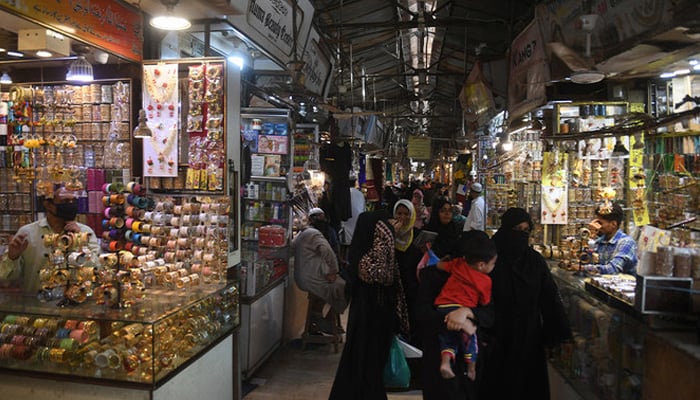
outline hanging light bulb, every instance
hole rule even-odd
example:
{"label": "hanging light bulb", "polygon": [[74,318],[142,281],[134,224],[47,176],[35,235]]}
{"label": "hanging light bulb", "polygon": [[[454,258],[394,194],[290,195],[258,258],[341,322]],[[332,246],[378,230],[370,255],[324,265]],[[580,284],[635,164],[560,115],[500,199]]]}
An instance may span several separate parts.
{"label": "hanging light bulb", "polygon": [[153,136],[153,134],[151,130],[146,123],[147,119],[146,117],[146,113],[144,109],[140,109],[139,112],[138,124],[135,128],[133,132],[133,138],[139,138],[143,139],[145,138],[149,138]]}
{"label": "hanging light bulb", "polygon": [[66,76],[66,81],[89,82],[94,81],[93,69],[92,65],[87,61],[85,57],[81,55],[75,60],[71,63],[68,69]]}
{"label": "hanging light bulb", "polygon": [[234,49],[228,56],[228,60],[238,67],[240,71],[247,67],[252,67],[253,61],[252,57],[249,51],[244,43],[240,39],[236,38],[233,41],[233,45]]}
{"label": "hanging light bulb", "polygon": [[156,16],[150,19],[150,25],[155,28],[165,30],[182,30],[189,29],[191,25],[190,21],[186,18],[174,15],[174,7],[178,4],[179,0],[161,0],[161,2],[166,8],[166,14]]}
{"label": "hanging light bulb", "polygon": [[0,84],[11,84],[13,83],[12,79],[9,74],[5,71],[4,70],[2,74],[0,77]]}

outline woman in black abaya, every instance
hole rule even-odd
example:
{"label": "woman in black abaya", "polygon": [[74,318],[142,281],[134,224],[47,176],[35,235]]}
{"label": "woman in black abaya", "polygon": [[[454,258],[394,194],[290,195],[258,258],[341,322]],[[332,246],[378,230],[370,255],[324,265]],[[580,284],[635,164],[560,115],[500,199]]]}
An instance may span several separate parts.
{"label": "woman in black abaya", "polygon": [[431,208],[431,214],[430,219],[424,230],[435,232],[438,234],[432,246],[433,252],[440,258],[450,255],[457,254],[455,247],[460,237],[462,230],[452,219],[452,205],[447,197],[441,196],[437,196],[433,201]]}
{"label": "woman in black abaya", "polygon": [[[350,305],[348,317],[346,340],[329,398],[331,400],[383,400],[387,398],[383,380],[383,370],[387,360],[392,339],[395,333],[408,331],[405,303],[398,267],[395,257],[395,240],[394,233],[399,224],[384,210],[362,213],[358,219],[355,232],[350,246],[348,276],[346,287],[350,294]],[[368,283],[361,280],[358,274],[358,267],[363,256],[367,257],[393,271],[393,283],[387,286],[376,283]]]}
{"label": "woman in black abaya", "polygon": [[[426,267],[420,271],[420,281],[416,303],[416,312],[418,316],[418,328],[423,339],[422,344],[423,356],[421,360],[421,381],[424,400],[473,400],[477,398],[477,386],[480,380],[483,361],[488,355],[488,348],[483,345],[483,341],[488,339],[487,334],[483,333],[485,329],[492,326],[494,317],[493,304],[472,308],[463,307],[449,313],[445,322],[445,317],[434,307],[434,302],[450,274],[434,267]],[[477,378],[474,382],[466,376],[466,363],[460,362],[455,363],[455,378],[449,379],[443,379],[439,371],[441,360],[440,346],[438,336],[447,322],[448,329],[457,329],[467,318],[471,318],[478,328],[479,352],[477,363]],[[500,399],[495,397],[482,397],[482,399]]]}
{"label": "woman in black abaya", "polygon": [[495,309],[495,320],[492,328],[480,329],[479,335],[486,334],[491,338],[489,354],[484,360],[482,380],[479,387],[479,399],[512,399],[524,397],[541,400],[549,399],[550,395],[545,348],[571,339],[571,330],[559,292],[544,258],[529,246],[529,234],[533,224],[529,215],[523,208],[510,208],[501,216],[502,225],[493,237],[497,247],[498,255],[496,266],[490,275],[492,280],[492,299]]}

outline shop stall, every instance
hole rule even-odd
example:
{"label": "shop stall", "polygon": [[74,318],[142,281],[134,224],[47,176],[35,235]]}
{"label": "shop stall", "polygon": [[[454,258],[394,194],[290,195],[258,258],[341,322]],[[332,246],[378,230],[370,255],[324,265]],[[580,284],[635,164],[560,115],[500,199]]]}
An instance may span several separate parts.
{"label": "shop stall", "polygon": [[[13,84],[3,87],[0,123],[1,157],[0,208],[8,211],[0,229],[9,236],[21,226],[43,216],[38,198],[52,195],[57,184],[78,195],[79,220],[93,228],[100,246],[99,254],[87,247],[91,234],[55,233],[42,236],[48,257],[37,266],[39,293],[22,293],[6,280],[0,295],[0,317],[2,328],[0,371],[8,396],[22,398],[65,396],[72,398],[235,398],[240,396],[240,374],[238,362],[239,286],[230,268],[240,263],[239,206],[239,141],[228,139],[228,127],[239,126],[239,70],[222,58],[142,61],[140,52],[136,68],[105,68],[100,79],[84,76],[80,82],[70,81],[77,69],[72,64],[65,81],[53,79],[61,65],[45,61],[35,67],[43,79],[21,79],[17,73]],[[127,46],[141,45],[142,37]],[[43,80],[44,73],[53,80]]]}
{"label": "shop stall", "polygon": [[249,157],[246,161],[250,172],[244,185],[244,203],[242,211],[242,226],[243,250],[241,268],[242,310],[243,328],[241,334],[241,368],[244,378],[248,377],[281,345],[284,324],[285,292],[289,264],[292,217],[291,209],[287,201],[293,174],[294,125],[289,110],[269,108],[246,108],[241,110],[241,135]]}
{"label": "shop stall", "polygon": [[[551,354],[550,363],[584,399],[609,398],[630,399],[645,398],[661,391],[683,397],[688,387],[666,385],[654,375],[654,365],[678,365],[697,372],[699,343],[696,336],[697,306],[693,297],[700,274],[699,239],[695,225],[699,209],[696,202],[697,170],[693,168],[696,154],[690,154],[689,139],[698,135],[693,128],[698,114],[693,108],[657,118],[642,117],[634,112],[645,108],[642,104],[600,101],[587,103],[554,102],[532,112],[511,126],[479,138],[480,161],[478,178],[485,184],[491,226],[498,227],[498,216],[509,207],[524,207],[537,223],[532,236],[535,248],[546,258],[562,294],[574,332],[574,345],[561,347]],[[586,264],[596,264],[598,256],[591,245],[596,235],[590,225],[599,206],[620,203],[626,213],[621,229],[634,237],[638,248],[637,275],[600,275],[584,272]],[[512,150],[504,150],[504,142],[512,146]]]}

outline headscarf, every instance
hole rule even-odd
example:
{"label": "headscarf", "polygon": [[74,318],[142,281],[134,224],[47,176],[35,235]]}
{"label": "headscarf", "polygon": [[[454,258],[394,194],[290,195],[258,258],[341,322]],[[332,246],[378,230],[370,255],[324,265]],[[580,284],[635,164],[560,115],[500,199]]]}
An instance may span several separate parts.
{"label": "headscarf", "polygon": [[396,213],[399,206],[403,206],[407,208],[410,215],[408,224],[401,227],[400,230],[395,233],[395,245],[396,249],[403,252],[407,250],[412,243],[413,239],[413,228],[416,218],[416,212],[412,203],[406,199],[402,199],[397,201],[393,208],[393,216],[396,217]]}
{"label": "headscarf", "polygon": [[501,226],[493,238],[497,246],[499,254],[499,258],[518,259],[524,256],[529,247],[529,233],[521,231],[513,230],[514,227],[523,222],[527,222],[532,230],[533,224],[532,219],[527,211],[521,208],[509,208],[501,218]]}
{"label": "headscarf", "polygon": [[432,204],[431,216],[429,221],[424,230],[436,232],[438,234],[431,248],[436,255],[441,258],[447,255],[454,253],[456,245],[462,230],[452,219],[446,224],[442,224],[440,220],[440,209],[446,204],[450,204],[449,199],[443,196],[437,196]]}
{"label": "headscarf", "polygon": [[424,195],[422,191],[418,188],[417,188],[413,191],[412,196],[415,196],[419,198],[419,204],[423,204]]}
{"label": "headscarf", "polygon": [[519,224],[523,222],[527,222],[532,230],[533,224],[532,219],[527,211],[521,208],[517,208],[513,207],[508,209],[503,215],[501,219],[501,228],[507,229],[511,229]]}

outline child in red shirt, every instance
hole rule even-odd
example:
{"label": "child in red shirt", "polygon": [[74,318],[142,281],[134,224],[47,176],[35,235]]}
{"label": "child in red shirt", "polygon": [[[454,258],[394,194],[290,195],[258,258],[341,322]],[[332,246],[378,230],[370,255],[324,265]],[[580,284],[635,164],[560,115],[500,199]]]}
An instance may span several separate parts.
{"label": "child in red shirt", "polygon": [[[496,246],[483,231],[465,231],[459,241],[462,257],[449,260],[442,260],[437,264],[437,268],[449,272],[450,276],[444,285],[434,304],[440,312],[446,315],[452,310],[463,307],[473,308],[479,305],[485,305],[491,302],[491,279],[487,274],[493,270],[497,257]],[[456,354],[463,353],[467,366],[467,375],[471,380],[475,380],[476,370],[476,362],[478,350],[475,324],[466,322],[460,331],[450,331],[445,327],[444,331],[440,334],[441,360],[440,372],[443,378],[448,379],[455,377],[452,367]]]}

